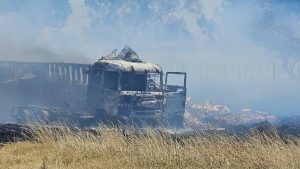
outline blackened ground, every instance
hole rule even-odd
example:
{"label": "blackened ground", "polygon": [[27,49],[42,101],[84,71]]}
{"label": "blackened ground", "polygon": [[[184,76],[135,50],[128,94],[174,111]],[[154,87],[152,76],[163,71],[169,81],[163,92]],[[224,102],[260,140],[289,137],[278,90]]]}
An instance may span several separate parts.
{"label": "blackened ground", "polygon": [[0,124],[0,144],[3,143],[7,143],[12,142],[25,140],[29,139],[29,131],[25,126],[14,124]]}
{"label": "blackened ground", "polygon": [[[180,139],[200,134],[210,134],[210,133],[214,134],[218,133],[220,134],[225,132],[227,134],[232,134],[237,135],[242,137],[254,132],[262,133],[266,134],[270,136],[279,134],[278,135],[283,139],[289,138],[289,136],[296,137],[300,138],[300,124],[273,125],[267,122],[263,122],[250,126],[231,126],[225,129],[225,131],[210,130],[202,131],[204,130],[198,131],[194,131],[174,133],[171,135],[176,139]],[[11,142],[30,140],[33,138],[29,128],[24,125],[12,124],[0,124],[0,147],[7,143],[13,143]],[[78,128],[71,128],[76,132],[81,131],[85,131],[90,132],[94,134],[100,134],[102,133],[96,132],[92,129],[83,128],[82,130],[78,130]],[[141,134],[139,129],[135,132],[130,134]],[[158,133],[164,133],[165,130],[161,131],[158,131]],[[125,136],[129,134],[124,133]]]}

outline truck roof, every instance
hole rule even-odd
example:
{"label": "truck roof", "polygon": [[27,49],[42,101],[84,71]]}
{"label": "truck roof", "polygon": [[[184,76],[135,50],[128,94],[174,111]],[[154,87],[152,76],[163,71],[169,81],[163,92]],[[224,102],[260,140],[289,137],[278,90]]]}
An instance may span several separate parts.
{"label": "truck roof", "polygon": [[123,59],[116,60],[118,59],[110,60],[106,60],[102,59],[95,63],[95,66],[98,66],[106,70],[111,71],[131,72],[144,72],[157,73],[162,72],[162,68],[159,65],[147,62],[137,62],[122,60]]}
{"label": "truck roof", "polygon": [[98,62],[95,63],[96,68],[98,67],[101,69],[109,71],[133,72],[144,72],[157,73],[162,72],[162,68],[158,65],[153,63],[145,62],[140,59],[138,54],[128,46],[125,46],[118,56],[115,56],[116,50],[115,50],[110,54],[101,58]]}

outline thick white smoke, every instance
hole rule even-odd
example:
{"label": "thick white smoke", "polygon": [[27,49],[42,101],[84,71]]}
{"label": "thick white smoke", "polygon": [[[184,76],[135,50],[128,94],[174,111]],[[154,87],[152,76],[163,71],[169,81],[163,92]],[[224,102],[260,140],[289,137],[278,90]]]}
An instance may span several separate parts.
{"label": "thick white smoke", "polygon": [[[190,94],[201,102],[208,100],[223,104],[232,104],[244,106],[256,105],[271,110],[277,109],[281,111],[285,107],[294,107],[288,111],[294,113],[297,109],[292,99],[298,94],[300,76],[296,73],[299,59],[300,18],[298,1],[262,0],[239,1],[233,0],[217,0],[163,1],[159,0],[149,1],[134,1],[84,0],[42,1],[30,0],[26,1],[14,0],[2,0],[0,4],[0,60],[20,60],[27,61],[92,63],[115,48],[120,49],[127,44],[136,50],[143,59],[161,64],[164,68],[174,71],[188,71],[188,87]],[[292,98],[272,109],[275,103],[282,103],[278,98]]]}

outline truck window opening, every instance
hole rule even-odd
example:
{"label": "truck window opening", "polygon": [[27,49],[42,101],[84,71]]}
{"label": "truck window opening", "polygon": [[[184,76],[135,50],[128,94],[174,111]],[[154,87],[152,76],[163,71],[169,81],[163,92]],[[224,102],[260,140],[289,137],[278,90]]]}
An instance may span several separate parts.
{"label": "truck window opening", "polygon": [[104,83],[103,87],[109,89],[114,90],[118,90],[118,85],[119,73],[117,72],[111,71],[107,71],[105,72],[104,73]]}
{"label": "truck window opening", "polygon": [[160,78],[161,74],[159,73],[149,73],[147,79],[147,91],[152,92],[156,92],[160,91],[161,85],[160,87],[161,80]]}
{"label": "truck window opening", "polygon": [[122,91],[146,91],[146,89],[147,77],[145,73],[141,73],[127,72],[123,72],[121,77],[121,81]]}

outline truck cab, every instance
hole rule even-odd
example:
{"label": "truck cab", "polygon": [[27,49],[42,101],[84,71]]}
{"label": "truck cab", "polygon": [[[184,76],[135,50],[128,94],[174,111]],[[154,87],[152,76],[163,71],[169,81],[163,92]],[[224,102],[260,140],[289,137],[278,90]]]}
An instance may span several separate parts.
{"label": "truck cab", "polygon": [[[162,125],[170,127],[183,127],[183,116],[185,109],[186,87],[186,74],[182,72],[167,72],[165,75],[159,65],[142,61],[139,57],[137,53],[130,48],[126,46],[118,56],[112,54],[101,58],[100,60],[93,65],[89,71],[89,81],[87,93],[87,106],[96,118],[105,121],[116,121],[124,123],[132,123],[140,126],[149,125],[151,126]],[[176,75],[183,76],[185,82],[181,85],[174,85],[168,84],[168,79],[171,75]]]}

